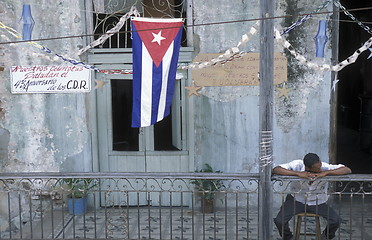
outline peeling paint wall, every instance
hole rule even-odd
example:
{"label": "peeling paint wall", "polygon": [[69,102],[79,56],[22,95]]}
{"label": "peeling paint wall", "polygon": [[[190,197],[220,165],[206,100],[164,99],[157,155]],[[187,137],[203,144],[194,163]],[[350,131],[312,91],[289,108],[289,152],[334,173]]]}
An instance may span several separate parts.
{"label": "peeling paint wall", "polygon": [[[3,53],[0,57],[0,66],[4,66],[5,70],[0,73],[0,172],[17,172],[86,171],[92,170],[91,147],[91,134],[88,128],[87,107],[88,94],[11,94],[10,89],[10,67],[16,65],[26,66],[31,65],[70,65],[53,54],[47,54],[29,43],[1,44],[0,49]],[[82,20],[82,12],[83,1],[47,0],[12,1],[5,0],[0,6],[0,19],[3,24],[14,29],[21,34],[23,25],[22,16],[22,3],[30,4],[32,14],[35,24],[32,34],[33,39],[41,39],[65,36],[80,35],[84,33],[85,27]],[[81,38],[68,38],[66,39],[49,41],[45,40],[38,43],[65,57],[79,59],[75,51],[83,45]],[[20,40],[11,35],[8,31],[1,28],[0,41],[4,42]]]}
{"label": "peeling paint wall", "polygon": [[[226,172],[258,172],[259,142],[259,86],[241,86],[239,87],[204,87],[201,92],[201,96],[195,98],[195,165],[200,168],[204,162],[209,163],[218,170]],[[331,72],[314,70],[302,65],[282,46],[275,42],[274,47],[276,52],[282,52],[288,59],[288,74],[285,88],[291,88],[287,97],[278,97],[278,91],[274,91],[274,124],[273,128],[274,144],[274,165],[296,159],[301,159],[308,152],[316,152],[324,161],[328,161],[330,122]],[[237,45],[243,35],[249,31],[254,22],[249,20],[235,23],[200,26],[195,27],[194,46],[198,53],[222,53],[227,49]],[[194,24],[201,24],[226,21],[259,18],[259,1],[239,1],[207,0],[205,1],[193,1],[194,11]],[[315,58],[315,44],[313,38],[317,33],[319,20],[330,20],[330,14],[315,16],[284,36],[294,47],[299,53],[304,55],[308,60],[318,64],[331,63],[331,41],[327,41],[324,58]],[[322,5],[324,1],[288,0],[276,1],[275,16],[297,15],[312,12]],[[288,27],[298,19],[295,17],[276,18],[274,26],[280,31]],[[259,52],[259,33],[245,47],[245,51]],[[327,35],[331,36],[330,22],[328,22]],[[324,11],[332,11],[332,4],[329,4]]]}
{"label": "peeling paint wall", "polygon": [[[5,66],[5,71],[0,71],[0,171],[88,171],[92,169],[91,129],[88,128],[89,94],[11,94],[9,69],[13,65],[69,65],[53,55],[48,55],[28,43],[0,45],[0,66]],[[203,87],[200,97],[195,97],[195,154],[196,166],[201,166],[203,162],[212,162],[226,172],[258,172],[259,86],[241,86],[239,87]],[[276,164],[301,157],[307,152],[317,152],[324,160],[328,160],[328,154],[331,77],[330,72],[314,70],[302,65],[281,46],[275,43],[275,51],[284,53],[288,60],[288,76],[286,87],[291,89],[287,98],[283,97],[275,98],[274,133],[274,157]],[[42,38],[77,35],[84,33],[85,26],[82,20],[83,1],[45,0],[28,0],[35,23],[33,38]],[[259,18],[260,2],[251,0],[230,1],[214,0],[193,1],[194,24],[200,24]],[[255,21],[239,21],[231,23],[198,26],[194,27],[194,46],[196,53],[220,53],[237,44],[244,33],[248,32]],[[329,20],[330,15],[319,15],[312,18],[285,36],[298,52],[305,55],[309,60],[319,63],[329,63],[331,54],[331,40],[326,45],[325,58],[316,58],[314,40],[320,19]],[[312,12],[324,2],[319,0],[311,2],[304,0],[277,0],[275,16],[285,16]],[[1,22],[22,33],[22,2],[6,0],[0,7]],[[70,38],[62,40],[40,41],[41,44],[64,56],[79,59],[75,51],[85,44],[80,38]],[[275,19],[275,28],[282,30],[291,25],[297,17]],[[259,52],[259,35],[257,35],[241,50]],[[13,41],[17,39],[2,28],[1,41]],[[331,36],[329,24],[327,36]],[[330,4],[326,10],[333,9]]]}

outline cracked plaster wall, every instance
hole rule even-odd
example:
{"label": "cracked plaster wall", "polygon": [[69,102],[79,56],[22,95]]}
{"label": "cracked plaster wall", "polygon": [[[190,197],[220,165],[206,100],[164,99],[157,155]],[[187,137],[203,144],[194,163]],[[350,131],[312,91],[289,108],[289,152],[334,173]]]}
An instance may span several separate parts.
{"label": "cracked plaster wall", "polygon": [[[10,89],[10,67],[17,65],[25,66],[32,65],[70,65],[52,54],[46,53],[27,43],[0,45],[0,65],[5,67],[5,71],[0,72],[0,172],[41,172],[64,171],[91,171],[92,167],[91,152],[91,135],[88,127],[87,94],[11,94]],[[33,39],[84,34],[81,12],[82,1],[46,0],[30,0],[25,3],[31,4],[31,11],[35,24],[32,35]],[[0,17],[2,23],[22,33],[22,1],[15,1],[5,0],[0,6]],[[43,41],[37,43],[49,48],[54,52],[75,59],[79,59],[76,53],[76,49],[83,45],[81,37],[61,40]],[[19,40],[1,28],[0,41],[4,42]]]}
{"label": "cracked plaster wall", "polygon": [[[258,172],[259,142],[259,86],[239,86],[237,87],[203,87],[200,97],[195,97],[195,166],[200,168],[204,162],[210,163],[218,170],[226,172]],[[328,161],[330,108],[331,72],[313,70],[301,64],[289,54],[289,52],[275,42],[274,51],[284,53],[288,60],[288,73],[286,87],[291,89],[287,98],[283,97],[277,98],[279,92],[274,90],[274,122],[273,127],[274,143],[274,164],[282,163],[301,158],[308,152],[316,152],[323,160]],[[194,27],[195,36],[194,43],[198,53],[222,53],[227,49],[237,45],[243,34],[249,31],[254,22],[246,21],[245,22]],[[259,1],[237,1],[231,2],[220,0],[207,0],[205,1],[194,1],[194,24],[255,18],[259,17]],[[285,36],[299,53],[303,54],[308,60],[318,63],[331,63],[331,39],[326,43],[325,58],[315,58],[315,46],[313,38],[317,34],[319,20],[329,20],[330,15],[313,17]],[[276,1],[275,16],[295,15],[314,11],[324,1],[288,0]],[[275,19],[274,26],[279,30],[289,27],[297,18]],[[259,33],[244,47],[245,51],[259,52]],[[331,35],[329,21],[327,32],[329,39]],[[326,10],[332,11],[331,3]],[[211,5],[215,7],[216,11],[211,11]]]}

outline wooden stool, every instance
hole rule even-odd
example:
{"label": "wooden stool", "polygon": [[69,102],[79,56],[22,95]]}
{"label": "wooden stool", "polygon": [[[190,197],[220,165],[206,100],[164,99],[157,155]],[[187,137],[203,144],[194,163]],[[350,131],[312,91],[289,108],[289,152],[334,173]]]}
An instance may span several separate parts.
{"label": "wooden stool", "polygon": [[[299,240],[300,239],[300,235],[306,235],[304,234],[311,236],[316,236],[316,240],[321,240],[321,234],[320,221],[320,217],[318,214],[308,213],[300,213],[296,215],[297,217],[297,221],[295,235],[295,240]],[[315,218],[316,230],[315,234],[312,233],[301,233],[301,228],[302,218],[305,217],[313,217]],[[305,231],[306,232],[306,228]]]}

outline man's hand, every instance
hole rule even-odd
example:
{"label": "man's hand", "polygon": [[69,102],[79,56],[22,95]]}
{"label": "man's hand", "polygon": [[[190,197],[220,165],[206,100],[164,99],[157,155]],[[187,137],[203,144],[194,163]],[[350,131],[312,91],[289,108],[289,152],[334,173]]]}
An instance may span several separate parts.
{"label": "man's hand", "polygon": [[301,178],[310,179],[308,180],[313,180],[314,178],[313,174],[309,172],[305,171],[301,172],[297,172],[297,176]]}

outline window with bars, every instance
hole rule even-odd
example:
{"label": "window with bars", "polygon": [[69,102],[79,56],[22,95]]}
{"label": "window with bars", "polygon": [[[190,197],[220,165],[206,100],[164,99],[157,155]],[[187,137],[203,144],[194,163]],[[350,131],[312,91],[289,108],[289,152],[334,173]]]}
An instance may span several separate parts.
{"label": "window with bars", "polygon": [[[186,15],[185,4],[186,0],[132,0],[93,0],[94,11],[93,16],[93,20],[95,40],[99,38],[104,33],[115,26],[119,22],[120,18],[130,10],[132,6],[135,6],[140,15],[144,17],[163,18],[184,18],[186,23]],[[95,48],[131,48],[132,46],[130,30],[130,20],[128,19],[118,33],[113,35],[106,41],[100,45]],[[187,46],[186,37],[186,30],[184,27],[181,46],[185,47]]]}

